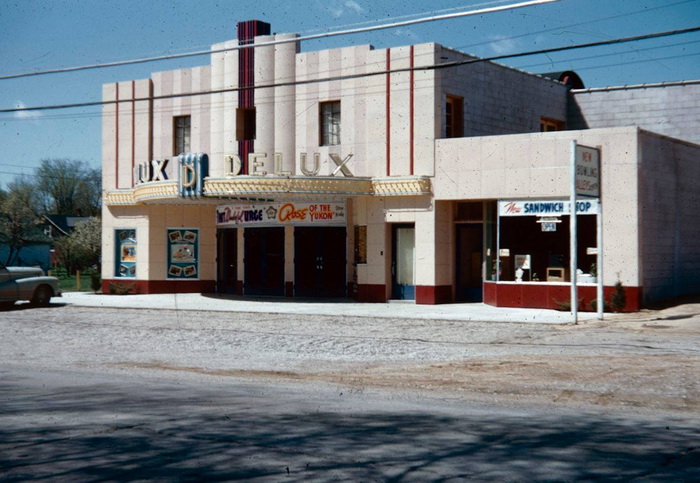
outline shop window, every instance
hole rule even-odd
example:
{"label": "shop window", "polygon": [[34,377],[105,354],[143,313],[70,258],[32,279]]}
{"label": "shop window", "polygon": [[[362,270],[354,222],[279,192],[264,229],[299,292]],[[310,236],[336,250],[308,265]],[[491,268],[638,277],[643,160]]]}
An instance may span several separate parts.
{"label": "shop window", "polygon": [[457,96],[447,95],[446,104],[446,116],[445,120],[446,132],[446,138],[455,138],[464,136],[463,116],[463,98]]}
{"label": "shop window", "polygon": [[540,120],[540,132],[546,132],[559,131],[564,130],[565,124],[563,121],[561,121],[549,118],[542,117]]}
{"label": "shop window", "polygon": [[320,102],[320,120],[319,124],[320,128],[320,145],[322,146],[339,145],[341,142],[340,138],[341,120],[341,114],[340,101]]}
{"label": "shop window", "polygon": [[136,264],[137,250],[136,229],[120,229],[115,231],[115,246],[116,252],[115,277],[120,278],[135,278],[136,274]]}
{"label": "shop window", "polygon": [[190,142],[191,138],[191,116],[187,115],[188,116],[178,116],[174,117],[174,142],[173,151],[174,155],[177,155],[191,152]]}
{"label": "shop window", "polygon": [[354,226],[354,260],[355,264],[367,264],[367,226],[361,225],[363,226]]}
{"label": "shop window", "polygon": [[253,107],[249,107],[245,108],[238,108],[236,111],[236,141],[253,140],[256,138],[256,109]]}
{"label": "shop window", "polygon": [[[500,218],[500,272],[498,280],[503,281],[546,282],[568,282],[570,278],[570,249],[569,214],[557,217],[559,222],[552,223],[554,230],[543,231],[542,220],[535,216],[506,216]],[[595,273],[596,256],[590,254],[588,248],[596,246],[596,217],[592,215],[578,215],[578,268],[587,280],[591,280],[591,272]]]}

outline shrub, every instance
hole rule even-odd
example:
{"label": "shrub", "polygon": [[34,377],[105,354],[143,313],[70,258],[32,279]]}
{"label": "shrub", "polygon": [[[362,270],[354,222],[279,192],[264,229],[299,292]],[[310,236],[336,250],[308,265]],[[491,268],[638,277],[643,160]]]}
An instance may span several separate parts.
{"label": "shrub", "polygon": [[133,293],[137,293],[134,290],[135,284],[131,283],[126,283],[117,282],[109,284],[109,293],[117,295],[125,295]]}
{"label": "shrub", "polygon": [[96,270],[94,270],[90,275],[91,283],[91,287],[94,292],[97,292],[101,287],[101,278],[100,273]]}
{"label": "shrub", "polygon": [[611,298],[611,307],[613,311],[620,311],[624,309],[627,303],[626,298],[626,294],[622,282],[618,280],[618,281],[615,285],[614,291]]}
{"label": "shrub", "polygon": [[[611,308],[609,301],[603,300],[603,311],[606,312],[610,312]],[[589,304],[591,308],[592,311],[597,312],[597,298],[592,300],[591,300]]]}

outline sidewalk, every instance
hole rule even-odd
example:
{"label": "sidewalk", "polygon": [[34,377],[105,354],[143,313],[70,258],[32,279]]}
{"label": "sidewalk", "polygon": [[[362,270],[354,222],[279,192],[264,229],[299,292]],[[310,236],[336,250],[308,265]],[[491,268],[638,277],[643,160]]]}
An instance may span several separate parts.
{"label": "sidewalk", "polygon": [[[359,303],[344,299],[336,300],[265,297],[246,297],[230,295],[189,293],[185,294],[111,295],[96,294],[88,292],[66,292],[61,299],[54,299],[54,302],[77,306],[91,307],[215,311],[259,313],[347,316],[379,318],[391,318],[478,321],[565,324],[574,322],[570,312],[540,309],[499,308],[481,303],[465,303],[438,305],[417,305],[411,302],[371,303]],[[596,320],[596,314],[588,312],[579,313],[579,321]],[[606,313],[606,318],[612,316]]]}

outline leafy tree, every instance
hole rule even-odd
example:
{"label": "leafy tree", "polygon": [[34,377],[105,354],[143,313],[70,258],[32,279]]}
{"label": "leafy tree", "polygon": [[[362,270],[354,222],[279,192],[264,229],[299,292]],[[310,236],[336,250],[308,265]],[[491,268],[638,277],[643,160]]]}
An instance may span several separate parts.
{"label": "leafy tree", "polygon": [[8,184],[8,191],[0,194],[0,242],[7,244],[9,248],[8,255],[4,263],[10,265],[16,263],[20,252],[23,247],[32,242],[45,241],[46,238],[38,227],[38,219],[36,205],[35,186],[24,178],[19,178]]}
{"label": "leafy tree", "polygon": [[39,194],[43,210],[47,214],[94,216],[100,214],[101,190],[101,170],[92,168],[83,161],[66,159],[43,159],[36,171],[36,188]]}
{"label": "leafy tree", "polygon": [[70,234],[59,239],[56,243],[57,252],[59,252],[62,264],[72,273],[75,270],[82,270],[99,264],[101,256],[101,220],[96,217],[91,217],[78,223]]}

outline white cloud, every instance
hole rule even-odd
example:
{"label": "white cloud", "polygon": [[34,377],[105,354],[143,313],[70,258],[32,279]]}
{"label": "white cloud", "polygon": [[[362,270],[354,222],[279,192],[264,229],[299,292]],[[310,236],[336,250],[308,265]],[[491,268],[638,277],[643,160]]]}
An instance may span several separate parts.
{"label": "white cloud", "polygon": [[421,39],[412,29],[408,28],[396,28],[391,31],[392,35],[396,37],[404,37],[409,39],[413,42],[420,43]]}
{"label": "white cloud", "polygon": [[347,0],[344,5],[346,7],[355,11],[355,13],[364,13],[365,11],[366,10],[355,1],[353,0]]}
{"label": "white cloud", "polygon": [[347,13],[354,14],[362,14],[367,11],[355,0],[324,0],[322,1],[317,1],[316,4],[319,8],[329,13],[334,19],[338,19],[342,17]]}
{"label": "white cloud", "polygon": [[[31,119],[35,119],[40,117],[43,115],[38,111],[18,111],[13,114],[15,118],[24,120]],[[27,107],[22,101],[18,101],[14,104],[16,108],[23,109]]]}
{"label": "white cloud", "polygon": [[491,37],[491,42],[489,45],[490,49],[497,55],[516,52],[516,42],[512,39],[506,37],[500,36]]}

